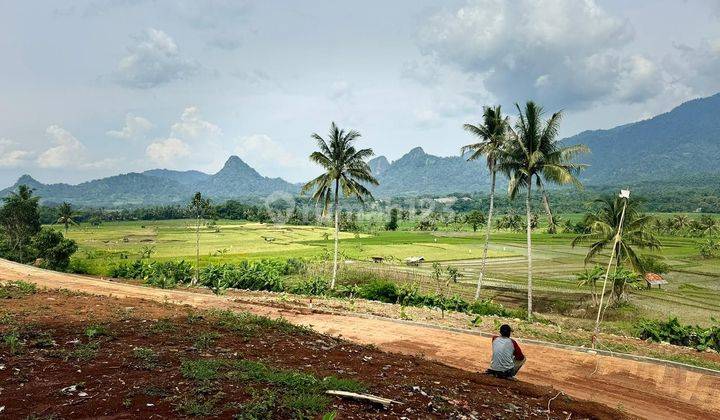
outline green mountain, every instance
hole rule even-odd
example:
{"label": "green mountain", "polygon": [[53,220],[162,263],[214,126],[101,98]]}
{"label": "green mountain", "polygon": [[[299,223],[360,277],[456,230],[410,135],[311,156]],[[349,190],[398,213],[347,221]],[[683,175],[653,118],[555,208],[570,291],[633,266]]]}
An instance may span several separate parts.
{"label": "green mountain", "polygon": [[56,204],[66,201],[76,205],[95,207],[140,206],[154,204],[165,204],[179,202],[189,199],[190,193],[187,188],[175,181],[136,173],[128,173],[90,181],[75,185],[61,183],[55,184],[43,184],[28,175],[23,175],[13,186],[1,191],[0,196],[3,197],[16,190],[19,185],[27,185],[35,190],[35,194],[41,197],[41,201],[45,204]]}
{"label": "green mountain", "polygon": [[[441,157],[428,154],[420,147],[416,147],[399,159],[386,166],[377,165],[378,162],[372,162],[371,169],[375,166],[374,174],[381,184],[372,190],[374,194],[380,197],[403,196],[429,194],[444,194],[456,192],[468,192],[486,190],[489,185],[489,178],[487,169],[483,161],[475,161],[469,162],[461,156]],[[381,156],[373,160],[377,161],[388,160]],[[381,170],[377,171],[378,166]]]}
{"label": "green mountain", "polygon": [[385,156],[378,156],[368,161],[368,164],[372,172],[376,177],[381,175],[387,169],[390,167],[390,163]]}
{"label": "green mountain", "polygon": [[75,185],[61,183],[55,184],[44,184],[25,174],[12,186],[0,191],[0,197],[6,196],[23,184],[30,186],[45,204],[55,204],[66,201],[78,206],[100,207],[143,206],[149,205],[183,203],[188,201],[195,191],[201,191],[205,195],[217,200],[246,197],[262,197],[278,192],[297,193],[300,187],[278,178],[268,178],[261,175],[236,156],[231,156],[223,167],[218,173],[211,175],[196,171],[175,171],[163,169],[148,170],[142,173],[128,173],[90,181]]}
{"label": "green mountain", "polygon": [[[720,172],[720,93],[710,97],[689,101],[668,112],[649,119],[606,130],[587,131],[566,139],[567,144],[583,143],[590,147],[591,153],[578,159],[590,166],[580,177],[588,187],[596,186],[612,190],[622,186],[636,187],[636,191],[668,193],[707,197],[696,202],[696,208],[710,208],[716,202]],[[46,203],[70,202],[76,205],[116,207],[132,205],[136,206],[186,202],[196,190],[216,200],[246,197],[265,197],[277,192],[297,194],[301,186],[276,178],[264,177],[236,156],[231,156],[220,171],[212,175],[197,171],[179,171],[155,169],[139,173],[128,173],[74,185],[62,184],[42,184],[26,174],[11,187],[0,191],[0,197],[5,196],[22,184],[30,185]],[[429,195],[441,195],[453,193],[486,192],[489,188],[489,175],[483,160],[469,162],[460,156],[441,157],[428,154],[418,146],[392,163],[382,155],[367,162],[381,184],[371,190],[378,197]],[[504,178],[499,176],[499,192],[507,186]]]}
{"label": "green mountain", "polygon": [[183,185],[193,185],[206,180],[212,176],[210,175],[196,170],[180,171],[164,169],[154,169],[141,172],[144,175],[161,178],[177,182]]}
{"label": "green mountain", "polygon": [[[624,125],[608,130],[586,131],[565,140],[570,144],[582,143],[590,146],[591,152],[579,160],[591,166],[582,174],[583,181],[590,185],[632,185],[642,182],[658,182],[668,180],[676,181],[703,175],[720,175],[720,93],[709,97],[688,101],[668,112],[649,119]],[[690,186],[692,181],[688,179]]]}
{"label": "green mountain", "polygon": [[211,197],[224,199],[253,196],[264,197],[276,192],[282,192],[294,194],[299,193],[299,186],[288,182],[280,178],[270,178],[262,176],[254,169],[248,165],[237,156],[231,156],[220,171],[205,180],[193,185],[195,189]]}

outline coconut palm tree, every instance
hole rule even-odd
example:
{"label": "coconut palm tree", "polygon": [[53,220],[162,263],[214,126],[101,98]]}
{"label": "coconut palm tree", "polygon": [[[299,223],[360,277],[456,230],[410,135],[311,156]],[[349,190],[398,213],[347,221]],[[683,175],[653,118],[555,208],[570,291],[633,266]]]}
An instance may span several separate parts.
{"label": "coconut palm tree", "polygon": [[691,221],[687,215],[679,214],[672,217],[670,221],[671,225],[675,230],[680,231],[684,230],[689,226]]}
{"label": "coconut palm tree", "polygon": [[491,183],[489,199],[489,205],[482,262],[475,295],[475,300],[479,298],[485,271],[493,215],[497,168],[498,161],[503,159],[511,130],[507,117],[502,117],[501,106],[494,107],[484,107],[482,124],[477,125],[465,124],[464,129],[480,139],[479,142],[466,145],[461,148],[462,154],[471,153],[467,160],[476,160],[484,156],[491,175]]}
{"label": "coconut palm tree", "polygon": [[[638,209],[639,201],[628,201],[622,228],[622,234],[617,243],[615,250],[615,261],[616,267],[622,267],[626,264],[638,273],[643,275],[645,271],[642,260],[638,255],[636,249],[644,249],[655,250],[661,248],[661,243],[652,231],[652,217],[641,213]],[[589,243],[589,249],[585,258],[586,264],[602,251],[613,246],[620,222],[624,203],[622,198],[606,196],[595,200],[601,207],[596,211],[585,216],[591,231],[592,232],[575,237],[572,242],[573,247],[579,244]]]}
{"label": "coconut palm tree", "polygon": [[366,160],[374,154],[371,148],[357,150],[354,146],[354,142],[361,137],[360,133],[354,130],[345,131],[340,129],[332,121],[327,141],[315,132],[311,137],[317,141],[318,150],[312,153],[308,158],[323,168],[324,173],[304,185],[302,189],[303,193],[313,190],[312,198],[323,205],[323,216],[327,213],[331,201],[333,202],[334,222],[334,252],[332,281],[330,287],[334,289],[337,276],[339,239],[339,197],[341,189],[345,197],[356,197],[361,203],[367,197],[372,198],[372,194],[362,183],[380,185],[373,176]]}
{"label": "coconut palm tree", "polygon": [[74,220],[75,214],[72,208],[71,204],[67,203],[68,202],[63,202],[58,208],[58,213],[59,217],[55,223],[64,225],[65,232],[67,233],[70,225],[77,225],[77,222]]}
{"label": "coconut palm tree", "polygon": [[200,192],[196,192],[189,205],[189,210],[196,220],[196,255],[195,274],[191,282],[193,286],[199,281],[199,271],[200,229],[201,220],[210,212],[210,199],[203,198],[202,194]]}
{"label": "coconut palm tree", "polygon": [[509,144],[507,154],[504,160],[498,164],[498,169],[508,175],[510,179],[508,190],[510,198],[514,199],[520,190],[525,189],[526,224],[528,275],[528,318],[532,319],[532,213],[531,198],[533,181],[540,189],[543,181],[561,184],[573,184],[577,186],[582,186],[576,175],[584,166],[571,161],[578,154],[588,149],[584,146],[561,147],[558,143],[557,136],[562,115],[559,111],[555,113],[548,119],[543,122],[543,108],[531,101],[527,101],[524,111],[516,104],[519,114],[515,129],[515,134]]}

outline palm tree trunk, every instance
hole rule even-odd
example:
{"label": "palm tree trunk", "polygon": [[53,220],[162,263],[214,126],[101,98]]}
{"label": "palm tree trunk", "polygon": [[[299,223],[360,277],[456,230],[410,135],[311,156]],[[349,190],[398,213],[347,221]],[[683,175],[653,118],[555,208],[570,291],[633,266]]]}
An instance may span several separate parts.
{"label": "palm tree trunk", "polygon": [[331,284],[331,290],[334,290],[337,276],[338,264],[339,235],[339,210],[338,206],[339,200],[339,180],[336,179],[335,184],[334,211],[335,224],[334,241],[334,255],[333,272]]}
{"label": "palm tree trunk", "polygon": [[548,218],[548,233],[556,233],[556,228],[554,219],[549,202],[549,200],[545,189],[541,184],[542,199],[543,205]]}
{"label": "palm tree trunk", "polygon": [[491,186],[489,200],[489,206],[485,239],[481,268],[477,285],[475,296],[475,300],[479,300],[485,270],[491,230],[494,205],[494,198],[496,179],[496,171],[493,169],[491,179]]}
{"label": "palm tree trunk", "polygon": [[200,220],[200,216],[198,215],[196,219],[196,256],[195,275],[192,283],[193,283],[194,286],[199,280],[199,242]]}
{"label": "palm tree trunk", "polygon": [[531,225],[531,178],[527,184],[526,207],[526,212],[527,224],[526,228],[527,240],[527,252],[528,274],[528,309],[527,307],[528,315],[528,320],[532,320],[532,293],[533,289],[532,282],[532,247],[531,234],[532,230]]}

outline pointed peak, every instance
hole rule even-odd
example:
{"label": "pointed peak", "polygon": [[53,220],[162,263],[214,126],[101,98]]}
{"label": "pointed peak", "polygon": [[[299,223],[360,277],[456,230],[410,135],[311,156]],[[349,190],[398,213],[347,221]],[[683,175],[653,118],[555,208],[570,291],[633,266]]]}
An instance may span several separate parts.
{"label": "pointed peak", "polygon": [[403,156],[402,155],[401,159],[413,159],[422,158],[426,156],[428,156],[422,147],[415,147]]}
{"label": "pointed peak", "polygon": [[17,180],[15,184],[16,186],[23,185],[33,186],[42,185],[41,183],[28,174],[24,174]]}
{"label": "pointed peak", "polygon": [[249,167],[250,166],[241,159],[241,158],[236,155],[231,155],[225,163],[222,169],[231,168]]}

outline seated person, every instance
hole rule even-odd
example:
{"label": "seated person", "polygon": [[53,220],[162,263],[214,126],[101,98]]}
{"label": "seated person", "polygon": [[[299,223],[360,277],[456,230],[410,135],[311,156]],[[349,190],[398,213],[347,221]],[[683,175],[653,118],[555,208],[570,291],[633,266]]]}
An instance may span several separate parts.
{"label": "seated person", "polygon": [[509,325],[505,324],[500,327],[500,336],[493,336],[492,341],[492,359],[490,367],[486,372],[500,378],[512,378],[515,376],[526,360],[517,342],[510,338],[512,330]]}

